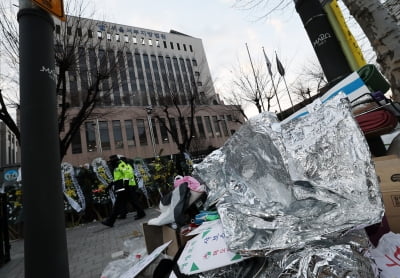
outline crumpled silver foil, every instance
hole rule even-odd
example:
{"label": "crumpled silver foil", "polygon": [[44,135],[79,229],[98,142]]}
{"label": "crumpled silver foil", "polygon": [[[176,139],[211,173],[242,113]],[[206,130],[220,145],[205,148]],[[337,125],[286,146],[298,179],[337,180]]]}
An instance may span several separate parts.
{"label": "crumpled silver foil", "polygon": [[351,113],[348,101],[342,93],[323,104],[317,101],[308,107],[309,114],[281,125],[273,113],[262,113],[246,122],[222,147],[206,157],[204,161],[194,167],[194,176],[205,184],[209,189],[206,207],[216,204],[227,237],[226,242],[229,248],[244,255],[266,255],[274,251],[286,249],[298,250],[311,242],[329,238],[332,233],[366,226],[379,222],[383,215],[384,211],[378,182],[367,143]]}
{"label": "crumpled silver foil", "polygon": [[284,250],[276,252],[266,257],[253,257],[239,263],[227,266],[195,275],[194,277],[203,278],[223,278],[244,277],[267,278],[278,277],[283,278],[330,278],[334,277],[341,278],[374,278],[375,276],[371,265],[372,261],[364,255],[368,250],[370,244],[367,236],[363,230],[357,230],[336,239],[331,238],[324,241],[319,241],[306,246],[298,250]]}

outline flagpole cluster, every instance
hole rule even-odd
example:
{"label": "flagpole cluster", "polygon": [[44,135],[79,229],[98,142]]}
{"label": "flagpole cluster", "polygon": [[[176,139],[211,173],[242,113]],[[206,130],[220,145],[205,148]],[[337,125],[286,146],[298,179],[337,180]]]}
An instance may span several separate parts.
{"label": "flagpole cluster", "polygon": [[264,47],[262,47],[262,48],[264,55],[265,59],[269,74],[271,78],[272,84],[279,108],[281,114],[282,110],[281,107],[277,93],[277,90],[275,85],[274,82],[272,71],[272,66],[265,52]]}

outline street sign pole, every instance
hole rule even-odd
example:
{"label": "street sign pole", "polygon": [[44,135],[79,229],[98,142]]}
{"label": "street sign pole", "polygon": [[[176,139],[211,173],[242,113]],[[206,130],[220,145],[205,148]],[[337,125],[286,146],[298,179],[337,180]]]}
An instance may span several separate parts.
{"label": "street sign pole", "polygon": [[18,13],[19,29],[20,73],[20,106],[21,138],[21,162],[23,191],[24,225],[24,243],[25,277],[58,278],[69,278],[69,272],[63,198],[61,183],[60,157],[57,116],[56,81],[53,38],[54,22],[51,16],[46,12],[34,6],[27,0],[20,0],[20,9]]}

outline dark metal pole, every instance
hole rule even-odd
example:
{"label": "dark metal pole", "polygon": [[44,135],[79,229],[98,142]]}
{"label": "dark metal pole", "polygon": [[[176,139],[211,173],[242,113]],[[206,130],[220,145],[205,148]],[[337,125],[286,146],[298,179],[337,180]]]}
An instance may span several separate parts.
{"label": "dark metal pole", "polygon": [[61,184],[60,156],[57,117],[56,84],[53,35],[54,25],[53,19],[47,12],[31,6],[25,2],[26,6],[21,6],[18,14],[19,28],[20,72],[21,150],[21,165],[24,200],[24,229],[25,277],[60,278],[69,278],[69,273],[63,199]]}
{"label": "dark metal pole", "polygon": [[268,71],[271,78],[272,84],[277,101],[280,112],[281,114],[282,112],[282,111],[280,103],[278,96],[276,87],[274,83],[273,75],[271,69],[271,64],[265,52],[264,47],[262,47],[263,52],[265,59]]}
{"label": "dark metal pole", "polygon": [[[260,103],[261,103],[263,110],[264,108],[264,107],[261,93],[259,87],[257,76],[253,65],[250,53],[248,47],[247,43],[245,43],[248,54],[252,69],[255,80],[256,86],[256,97],[260,99]],[[259,112],[261,112],[260,110]]]}

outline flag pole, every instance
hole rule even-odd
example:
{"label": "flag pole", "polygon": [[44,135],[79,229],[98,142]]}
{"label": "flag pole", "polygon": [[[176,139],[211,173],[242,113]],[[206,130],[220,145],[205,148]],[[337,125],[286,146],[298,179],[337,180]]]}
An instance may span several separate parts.
{"label": "flag pole", "polygon": [[290,100],[293,112],[295,112],[294,106],[291,98],[287,84],[284,76],[282,76],[284,81],[285,86],[289,97],[289,101]]}
{"label": "flag pole", "polygon": [[269,74],[271,78],[272,84],[279,108],[281,114],[282,112],[282,111],[278,96],[276,87],[274,83],[274,81],[271,69],[271,64],[265,52],[264,47],[262,47],[262,48],[264,55],[266,63],[269,73]]}
{"label": "flag pole", "polygon": [[275,50],[277,65],[278,71],[283,78],[284,82],[289,98],[292,108],[293,112],[295,112],[294,106],[292,101],[288,87],[286,82],[285,75],[285,71],[282,64],[281,63],[277,55],[276,51]]}
{"label": "flag pole", "polygon": [[[262,100],[262,98],[259,87],[258,82],[257,75],[256,75],[254,67],[252,61],[250,53],[248,47],[247,43],[245,43],[248,54],[252,69],[256,84],[256,97],[259,98],[260,103],[257,106],[257,102],[256,105],[259,110],[259,113],[262,113],[261,108],[263,109],[264,107]],[[261,107],[259,107],[260,105]]]}

